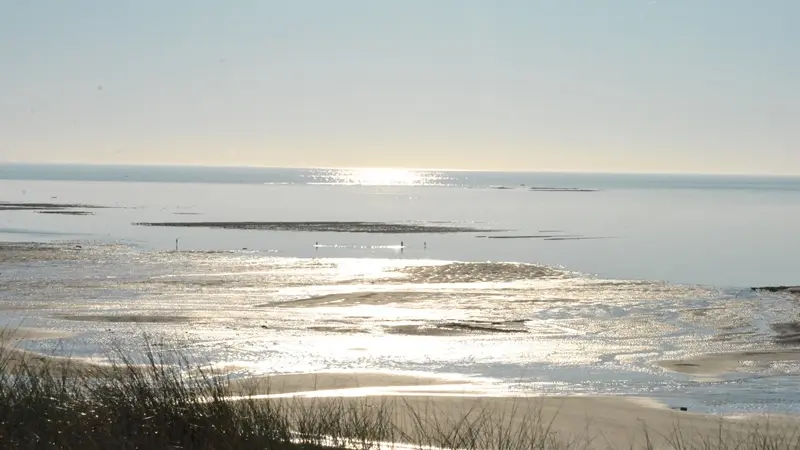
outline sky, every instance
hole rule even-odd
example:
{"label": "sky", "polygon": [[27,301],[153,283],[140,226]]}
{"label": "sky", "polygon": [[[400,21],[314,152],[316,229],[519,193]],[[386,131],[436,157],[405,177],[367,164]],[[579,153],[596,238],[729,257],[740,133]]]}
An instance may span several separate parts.
{"label": "sky", "polygon": [[492,170],[800,174],[800,3],[796,0],[386,0],[259,0],[215,1],[0,0],[0,162],[61,162],[111,164],[179,164],[308,167],[384,167]]}

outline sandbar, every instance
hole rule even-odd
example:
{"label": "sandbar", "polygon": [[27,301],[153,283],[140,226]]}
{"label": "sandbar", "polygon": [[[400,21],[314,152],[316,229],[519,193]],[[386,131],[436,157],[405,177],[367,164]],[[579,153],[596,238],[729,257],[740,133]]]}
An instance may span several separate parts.
{"label": "sandbar", "polygon": [[760,287],[751,287],[751,290],[756,291],[762,291],[774,293],[787,293],[796,295],[800,295],[800,286],[764,286]]}
{"label": "sandbar", "polygon": [[314,373],[280,374],[230,380],[231,391],[235,394],[242,395],[277,395],[314,392],[321,393],[334,390],[373,388],[420,386],[447,386],[458,385],[468,387],[470,383],[464,379],[451,379],[429,375],[416,375],[396,374],[377,372],[320,372]]}
{"label": "sandbar", "polygon": [[502,231],[500,230],[490,230],[466,227],[408,224],[381,222],[340,221],[283,222],[248,222],[139,222],[133,224],[140,226],[163,227],[190,227],[250,230],[278,231],[313,232],[371,233],[391,234],[448,233],[483,232]]}
{"label": "sandbar", "polygon": [[532,191],[545,192],[596,192],[599,190],[595,188],[580,188],[558,187],[532,187],[528,188]]}
{"label": "sandbar", "polygon": [[43,210],[39,211],[36,211],[40,214],[63,215],[81,216],[94,215],[93,212],[78,210]]}
{"label": "sandbar", "polygon": [[108,208],[103,206],[82,204],[56,203],[42,203],[20,202],[6,202],[0,201],[0,211],[22,211],[37,210],[41,212],[48,211],[59,211],[79,209],[95,209]]}
{"label": "sandbar", "polygon": [[0,264],[5,263],[10,263],[14,264],[26,262],[58,261],[63,260],[73,260],[82,257],[79,246],[72,244],[57,244],[0,242]]}
{"label": "sandbar", "polygon": [[92,322],[125,323],[182,323],[191,321],[193,318],[182,316],[160,315],[101,315],[58,315],[54,317],[66,320]]}
{"label": "sandbar", "polygon": [[477,334],[523,334],[529,332],[524,326],[524,321],[493,322],[485,321],[451,321],[449,322],[435,322],[418,324],[400,325],[389,327],[385,330],[393,334],[427,336],[455,336]]}
{"label": "sandbar", "polygon": [[786,361],[800,361],[800,350],[766,350],[764,351],[752,351],[699,355],[694,357],[678,360],[667,360],[657,361],[656,364],[665,369],[699,377],[716,377],[727,373],[739,371],[754,367],[763,367],[775,362]]}
{"label": "sandbar", "polygon": [[477,235],[476,238],[501,239],[544,239],[548,238],[559,237],[559,235],[547,234],[542,235],[498,235],[494,236],[488,235]]}

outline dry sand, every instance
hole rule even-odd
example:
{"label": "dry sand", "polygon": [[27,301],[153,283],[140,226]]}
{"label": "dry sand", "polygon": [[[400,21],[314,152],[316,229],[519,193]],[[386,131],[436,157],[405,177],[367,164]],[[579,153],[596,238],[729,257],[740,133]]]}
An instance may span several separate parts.
{"label": "dry sand", "polygon": [[344,402],[378,411],[377,404],[388,408],[395,426],[413,441],[420,418],[429,435],[434,430],[450,432],[466,423],[482,424],[480,429],[497,434],[502,428],[514,436],[535,431],[538,425],[555,433],[560,441],[573,443],[575,448],[639,448],[649,438],[657,449],[676,438],[675,430],[679,428],[682,438],[695,444],[722,439],[731,442],[739,442],[756,429],[773,436],[790,435],[800,426],[800,418],[789,416],[727,418],[674,410],[647,398],[597,397],[542,397],[503,393],[489,385],[483,385],[463,380],[451,380],[412,376],[368,373],[320,373],[315,374],[281,375],[256,380],[260,392],[270,392],[255,398],[270,398],[299,407],[322,407],[328,402]]}
{"label": "dry sand", "polygon": [[[385,405],[394,424],[410,440],[418,439],[419,419],[428,436],[457,429],[465,430],[469,425],[486,433],[507,433],[512,437],[535,432],[537,427],[548,428],[561,442],[574,443],[570,448],[641,448],[648,436],[656,448],[660,448],[676,437],[675,430],[680,428],[681,438],[696,445],[721,439],[738,443],[757,427],[763,435],[792,437],[800,427],[800,416],[747,417],[728,418],[675,410],[645,398],[603,397],[557,397],[525,396],[520,393],[510,393],[502,388],[481,380],[380,373],[342,372],[279,375],[232,381],[232,392],[243,397],[267,398],[296,407],[320,407],[329,402],[343,402],[359,406],[359,410],[380,411],[376,407],[364,409],[363,406]],[[661,363],[664,367],[695,374],[713,374],[728,370],[745,360],[765,363],[770,361],[799,359],[797,352],[745,352],[727,355],[708,355],[685,361],[665,361]],[[14,344],[27,339],[63,339],[69,334],[26,328],[17,328],[2,332],[2,356],[9,364],[53,364],[83,369],[99,367],[78,361],[48,357],[14,349]]]}

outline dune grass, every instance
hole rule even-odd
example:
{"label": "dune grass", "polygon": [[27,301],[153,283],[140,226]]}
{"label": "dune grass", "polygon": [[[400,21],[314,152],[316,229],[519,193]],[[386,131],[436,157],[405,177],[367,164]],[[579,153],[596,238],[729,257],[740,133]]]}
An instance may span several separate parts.
{"label": "dune grass", "polygon": [[[161,347],[147,346],[144,355],[146,364],[138,364],[121,349],[115,350],[110,367],[97,367],[68,360],[33,358],[7,345],[0,345],[0,449],[190,449],[216,450],[229,449],[356,449],[391,448],[392,443],[409,443],[408,448],[511,450],[571,450],[612,447],[580,433],[570,436],[560,435],[551,429],[552,421],[533,411],[512,411],[511,415],[521,414],[523,427],[506,425],[513,422],[489,409],[466,410],[459,420],[449,419],[434,408],[414,409],[402,400],[387,400],[376,404],[356,399],[321,399],[313,401],[300,401],[289,399],[230,399],[243,393],[233,391],[229,378],[192,363],[175,352],[164,353]],[[721,426],[719,435],[698,439],[685,437],[679,426],[670,436],[662,437],[666,448],[679,450],[702,449],[770,450],[800,448],[800,440],[796,434],[775,434],[763,429],[753,428],[730,439]],[[657,448],[646,432],[644,442],[631,444],[630,448]]]}

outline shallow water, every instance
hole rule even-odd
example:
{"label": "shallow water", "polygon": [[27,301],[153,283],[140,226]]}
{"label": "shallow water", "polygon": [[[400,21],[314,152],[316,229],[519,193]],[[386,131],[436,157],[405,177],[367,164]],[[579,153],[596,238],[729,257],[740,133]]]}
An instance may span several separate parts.
{"label": "shallow water", "polygon": [[798,362],[772,362],[762,367],[741,367],[710,381],[664,370],[656,362],[709,353],[787,348],[776,343],[773,325],[798,314],[797,301],[781,294],[760,295],[746,290],[636,281],[605,280],[544,266],[502,263],[453,263],[425,260],[316,258],[285,258],[250,252],[147,252],[124,247],[63,249],[82,254],[80,259],[3,266],[2,299],[6,323],[76,332],[76,337],[54,349],[52,341],[27,342],[24,347],[42,351],[68,351],[76,357],[103,358],[111,347],[122,342],[131,350],[144,331],[175,340],[178,347],[214,364],[237,366],[242,374],[363,369],[452,373],[493,379],[518,391],[557,394],[649,395],[672,402],[692,403],[704,398],[695,408],[740,412],[744,409],[792,410],[798,402],[784,392],[797,387]]}
{"label": "shallow water", "polygon": [[[512,261],[553,265],[610,278],[657,280],[725,286],[740,286],[794,283],[793,255],[800,251],[800,240],[793,237],[800,224],[800,192],[793,188],[781,189],[686,188],[610,188],[596,192],[535,192],[524,189],[497,190],[483,187],[399,186],[344,186],[293,184],[286,185],[43,181],[0,181],[0,190],[5,201],[75,202],[117,207],[95,210],[92,216],[45,215],[32,211],[0,211],[0,240],[95,239],[126,242],[149,249],[173,249],[178,238],[182,250],[225,250],[246,248],[294,257],[337,257],[420,258],[465,261]],[[432,234],[422,235],[274,232],[270,231],[139,227],[134,222],[185,221],[372,221],[459,226],[510,230],[494,236],[560,235],[596,238],[580,240],[512,239],[488,239],[476,237],[487,233]],[[401,255],[396,247],[402,240],[407,245]]]}
{"label": "shallow water", "polygon": [[[0,211],[0,241],[80,241],[81,249],[71,244],[44,251],[3,249],[0,255],[0,313],[3,323],[72,331],[77,335],[56,349],[51,341],[27,341],[26,348],[100,359],[117,342],[135,348],[143,331],[175,338],[181,348],[215,364],[238,366],[241,374],[303,371],[369,369],[447,373],[489,378],[512,390],[550,394],[604,394],[648,396],[710,412],[797,412],[800,363],[792,359],[737,362],[720,373],[701,378],[664,369],[658,362],[720,352],[793,351],[797,345],[779,324],[797,322],[800,301],[785,294],[754,294],[747,286],[797,283],[793,257],[800,249],[794,233],[800,224],[800,184],[793,180],[676,178],[545,177],[533,181],[521,174],[479,175],[471,182],[463,175],[422,176],[407,183],[353,185],[345,175],[345,185],[307,184],[284,174],[288,184],[249,184],[229,182],[161,182],[0,180],[1,201],[76,203],[114,207],[86,216],[45,215],[34,211]],[[133,223],[151,221],[364,221],[500,229],[509,231],[411,234],[350,233],[142,227]],[[597,192],[540,192],[525,188],[545,184],[550,187],[599,188]],[[593,238],[578,240],[535,238],[492,239],[478,236],[547,236]],[[515,189],[492,189],[492,183]]]}

